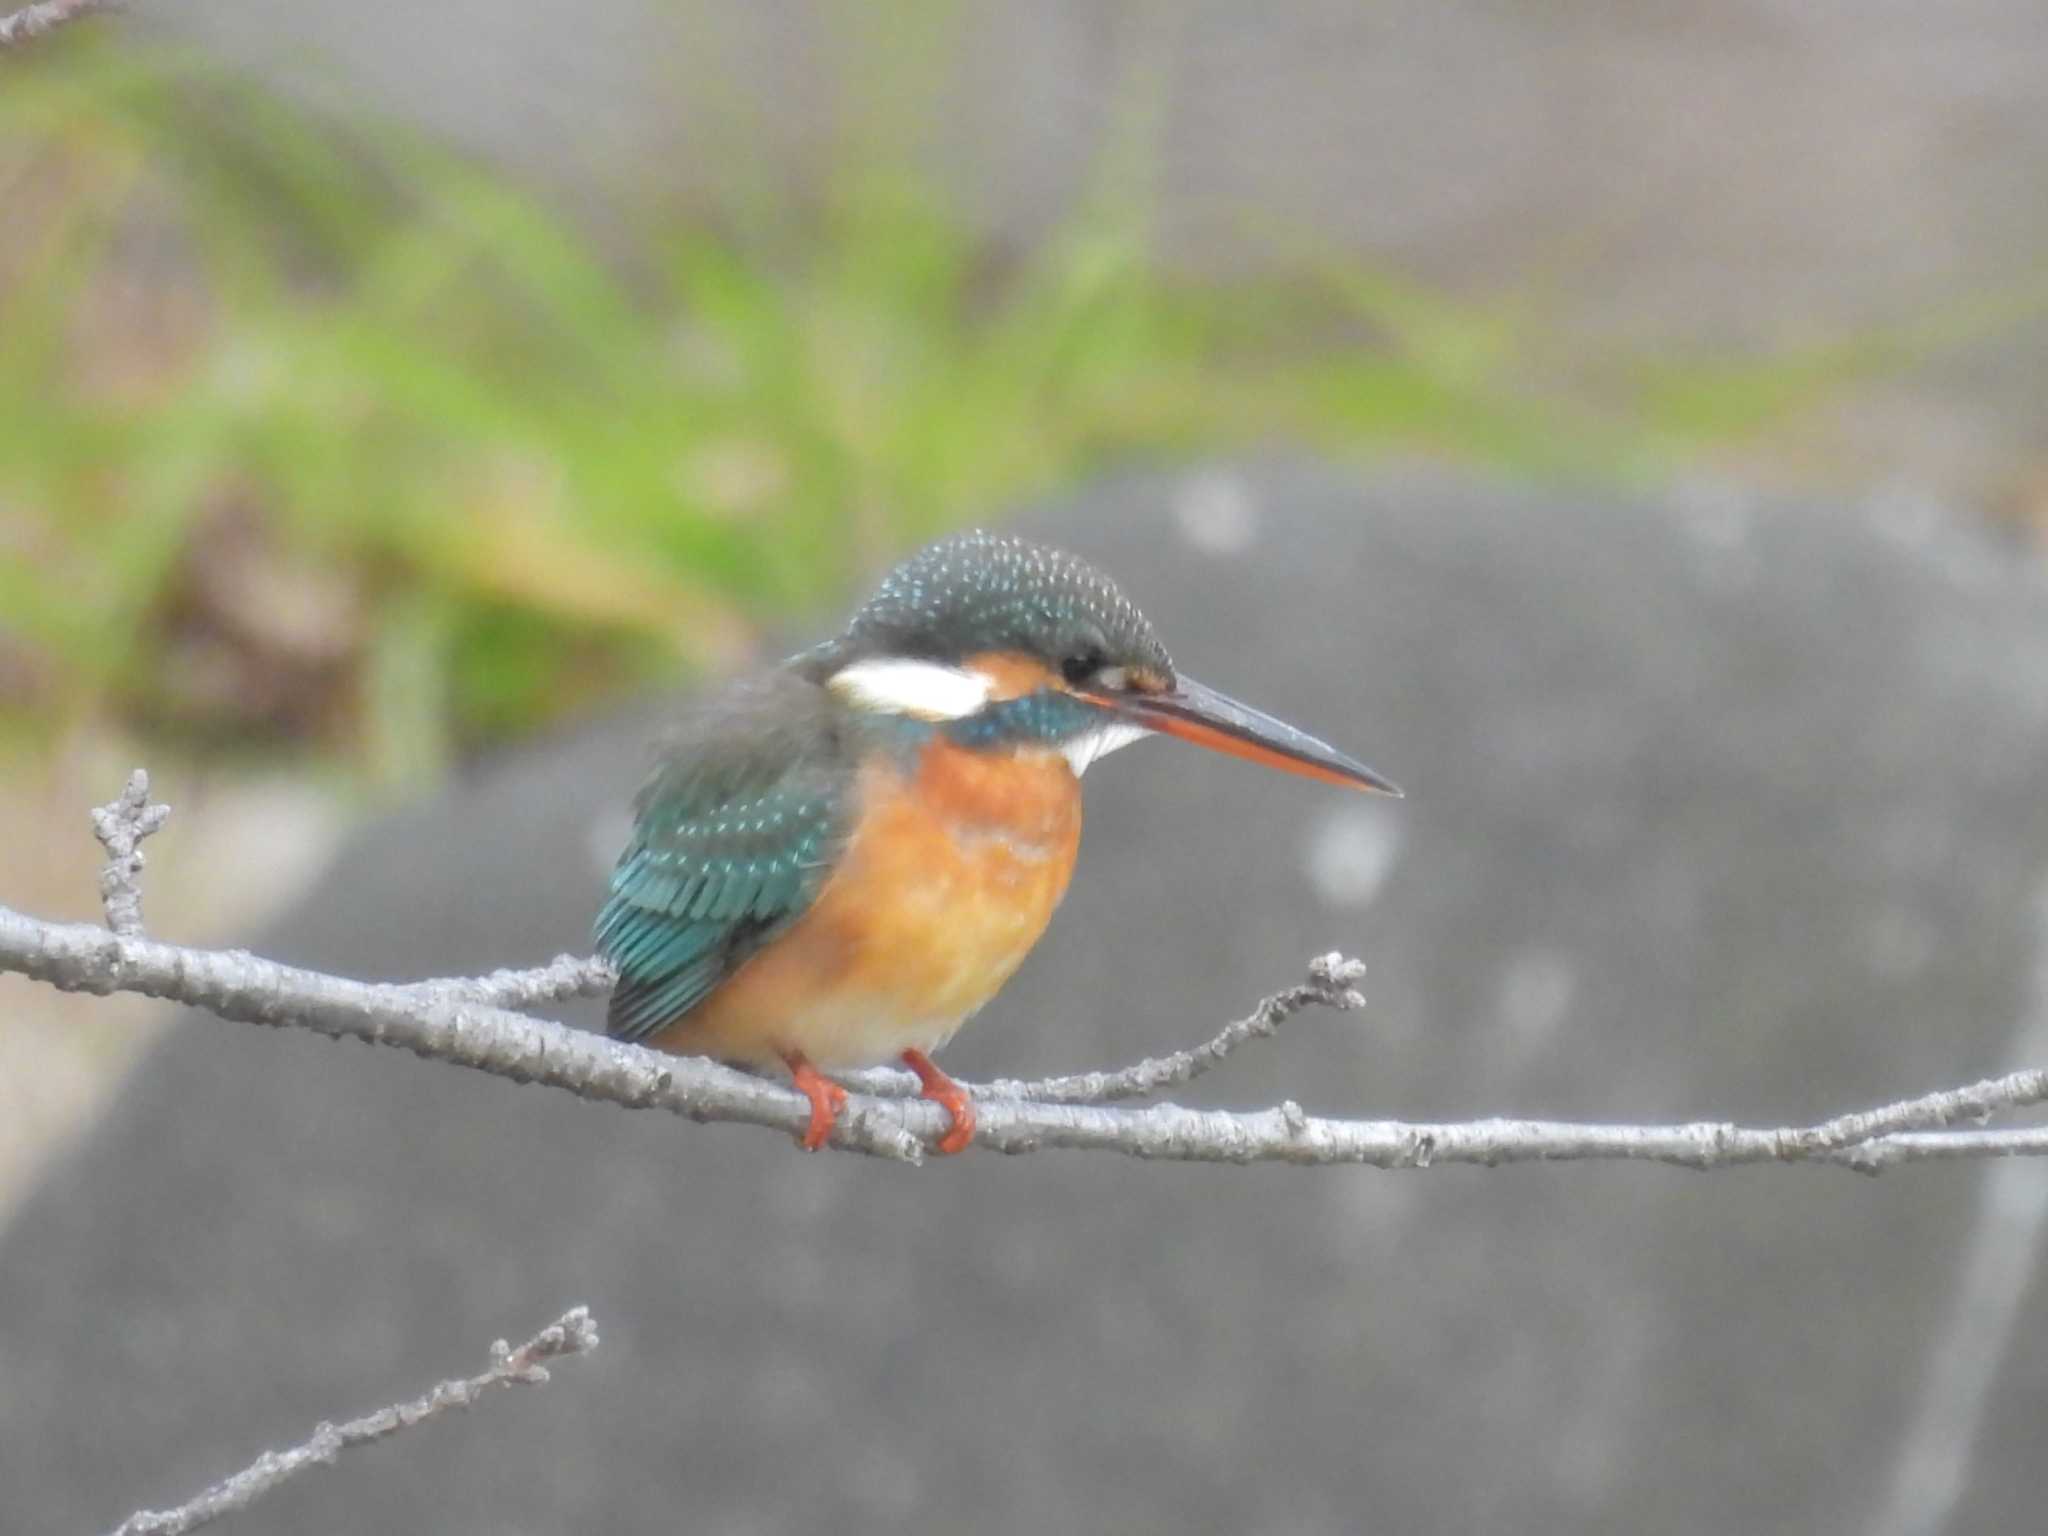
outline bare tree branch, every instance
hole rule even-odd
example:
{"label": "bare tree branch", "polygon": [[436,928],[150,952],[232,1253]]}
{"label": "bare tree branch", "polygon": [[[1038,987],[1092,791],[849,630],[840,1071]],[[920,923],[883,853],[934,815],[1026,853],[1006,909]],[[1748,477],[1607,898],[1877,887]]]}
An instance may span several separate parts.
{"label": "bare tree branch", "polygon": [[0,17],[0,49],[18,46],[96,12],[117,8],[117,0],[43,0]]}
{"label": "bare tree branch", "polygon": [[265,1451],[254,1463],[173,1510],[135,1512],[111,1536],[178,1536],[245,1509],[312,1465],[332,1465],[341,1451],[383,1439],[454,1409],[469,1409],[491,1388],[549,1381],[545,1361],[590,1352],[600,1340],[587,1308],[577,1307],[514,1350],[503,1339],[492,1344],[490,1369],[471,1378],[446,1380],[418,1399],[394,1405],[340,1425],[322,1422],[306,1442],[283,1452]]}
{"label": "bare tree branch", "polygon": [[[1759,1128],[1724,1122],[1639,1125],[1500,1119],[1437,1124],[1313,1117],[1294,1101],[1251,1113],[1192,1109],[1167,1103],[1129,1110],[1106,1102],[1188,1082],[1307,1006],[1356,1009],[1363,967],[1334,953],[1313,961],[1307,982],[1275,994],[1202,1046],[1112,1072],[969,1086],[977,1100],[976,1144],[1011,1154],[1056,1147],[1112,1150],[1143,1158],[1209,1162],[1359,1163],[1386,1168],[1598,1159],[1649,1160],[1698,1170],[1761,1162],[1814,1162],[1875,1172],[1909,1161],[2048,1155],[2048,1128],[1950,1131],[1949,1126],[2048,1101],[2048,1071],[2032,1069],[1799,1127]],[[701,1058],[674,1057],[508,1009],[603,989],[611,974],[601,961],[564,956],[537,970],[410,984],[368,984],[280,965],[243,952],[181,948],[126,931],[44,922],[0,906],[0,972],[15,972],[68,991],[137,993],[187,1004],[242,1023],[303,1027],[336,1038],[353,1038],[627,1107],[658,1107],[700,1122],[733,1121],[799,1133],[808,1125],[809,1102],[787,1087]],[[904,1073],[852,1074],[853,1095],[830,1136],[835,1147],[916,1163],[951,1123],[941,1106],[904,1096]],[[147,781],[138,773],[121,800],[99,813],[103,839],[124,871],[118,894],[134,898],[139,857],[119,829],[148,823]]]}
{"label": "bare tree branch", "polygon": [[[668,1056],[483,1003],[399,986],[368,984],[275,964],[243,952],[186,949],[89,926],[42,923],[0,906],[0,971],[15,971],[69,991],[132,992],[187,1003],[239,1022],[304,1027],[326,1035],[398,1047],[525,1082],[543,1082],[600,1102],[661,1108],[698,1120],[738,1120],[797,1133],[807,1123],[808,1103],[792,1091],[715,1063]],[[844,1116],[836,1142],[859,1150],[916,1161],[922,1152],[906,1123],[938,1132],[944,1113],[927,1104],[892,1106],[866,1099],[861,1111]]]}
{"label": "bare tree branch", "polygon": [[[2048,1155],[2048,1129],[1940,1132],[1938,1128],[2048,1099],[2048,1073],[2031,1070],[1803,1127],[1751,1128],[1720,1121],[1658,1126],[1499,1119],[1437,1124],[1318,1118],[1292,1102],[1255,1112],[1200,1110],[1165,1104],[1136,1109],[1003,1098],[983,1087],[977,1102],[977,1145],[1013,1154],[1057,1147],[1113,1150],[1144,1158],[1210,1162],[1362,1163],[1386,1168],[1593,1159],[1647,1160],[1703,1170],[1756,1162],[1818,1162],[1872,1171],[1918,1160]],[[658,1107],[697,1121],[754,1123],[797,1135],[808,1122],[808,1102],[787,1088],[704,1059],[669,1056],[496,1007],[400,986],[368,984],[279,965],[242,952],[188,949],[83,925],[51,924],[0,907],[0,967],[74,992],[134,992],[193,1005],[237,1022],[304,1027],[333,1037],[354,1038],[627,1107]],[[856,1094],[832,1134],[833,1146],[913,1162],[950,1124],[946,1111],[925,1101]],[[1171,1075],[1172,1068],[1142,1062],[1132,1073]]]}
{"label": "bare tree branch", "polygon": [[170,814],[169,806],[150,803],[148,773],[139,767],[133,771],[120,797],[91,812],[95,835],[109,855],[98,880],[108,925],[115,933],[138,936],[143,933],[139,876],[146,862],[139,844],[160,829]]}

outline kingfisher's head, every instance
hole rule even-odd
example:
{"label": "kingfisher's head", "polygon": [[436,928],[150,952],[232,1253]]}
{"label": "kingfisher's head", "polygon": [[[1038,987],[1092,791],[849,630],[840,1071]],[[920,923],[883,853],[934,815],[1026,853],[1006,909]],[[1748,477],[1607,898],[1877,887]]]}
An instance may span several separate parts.
{"label": "kingfisher's head", "polygon": [[962,742],[995,750],[1031,745],[1058,748],[1080,773],[1095,757],[1150,734],[1162,733],[1302,775],[1360,789],[1399,795],[1393,784],[1330,745],[1181,675],[1147,619],[1106,575],[1073,555],[1011,536],[975,531],[944,538],[899,564],[853,617],[843,635],[805,658],[815,675],[852,708],[939,723]]}

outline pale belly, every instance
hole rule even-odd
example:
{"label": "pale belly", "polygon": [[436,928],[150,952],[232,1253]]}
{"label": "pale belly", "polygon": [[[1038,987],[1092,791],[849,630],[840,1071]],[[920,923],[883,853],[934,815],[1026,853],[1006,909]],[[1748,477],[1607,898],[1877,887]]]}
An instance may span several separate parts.
{"label": "pale belly", "polygon": [[911,1047],[928,1052],[941,1046],[1008,981],[1043,933],[1066,888],[1081,834],[1079,787],[1063,758],[1031,762],[1028,774],[951,750],[928,756],[916,782],[879,772],[865,784],[861,828],[811,910],[654,1044],[666,1049],[766,1067],[799,1052],[827,1071],[890,1061]]}

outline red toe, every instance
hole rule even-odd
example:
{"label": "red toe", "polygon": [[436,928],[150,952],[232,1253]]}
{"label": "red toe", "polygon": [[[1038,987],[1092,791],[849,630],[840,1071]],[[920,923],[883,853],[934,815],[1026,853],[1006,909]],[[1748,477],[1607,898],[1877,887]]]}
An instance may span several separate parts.
{"label": "red toe", "polygon": [[844,1088],[819,1072],[801,1052],[791,1052],[785,1058],[792,1075],[793,1086],[810,1101],[810,1117],[801,1143],[807,1151],[818,1151],[828,1139],[848,1096]]}
{"label": "red toe", "polygon": [[970,1144],[976,1127],[976,1117],[971,1098],[963,1087],[940,1069],[921,1051],[913,1048],[902,1052],[902,1059],[921,1080],[922,1096],[939,1104],[948,1111],[952,1123],[935,1145],[935,1151],[947,1155],[958,1154]]}

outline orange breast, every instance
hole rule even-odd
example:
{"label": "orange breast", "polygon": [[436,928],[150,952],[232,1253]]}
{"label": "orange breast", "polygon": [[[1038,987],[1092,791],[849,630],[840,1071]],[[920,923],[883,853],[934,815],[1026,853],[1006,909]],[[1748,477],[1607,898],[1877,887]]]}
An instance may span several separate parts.
{"label": "orange breast", "polygon": [[797,1050],[826,1070],[890,1060],[906,1048],[935,1049],[1007,981],[1042,934],[1068,884],[1082,831],[1079,783],[1059,753],[979,754],[938,740],[923,752],[915,773],[872,767],[861,778],[858,830],[814,905],[790,930],[746,964],[656,1044],[766,1066]]}

